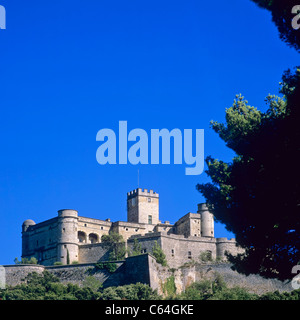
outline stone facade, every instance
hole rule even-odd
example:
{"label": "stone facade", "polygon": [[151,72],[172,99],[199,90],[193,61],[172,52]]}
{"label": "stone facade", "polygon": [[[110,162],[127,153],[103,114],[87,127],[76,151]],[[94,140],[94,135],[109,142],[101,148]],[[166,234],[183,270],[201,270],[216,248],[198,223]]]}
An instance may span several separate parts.
{"label": "stone facade", "polygon": [[201,256],[203,252],[212,259],[224,259],[224,252],[228,251],[235,254],[239,252],[234,239],[214,238],[214,221],[213,216],[208,210],[205,204],[199,204],[197,213],[188,213],[181,218],[173,225],[167,221],[163,223],[159,220],[159,194],[151,190],[140,188],[127,193],[127,222],[120,221],[112,222],[108,219],[104,220],[81,217],[76,210],[66,209],[57,211],[59,216],[37,224],[31,220],[26,220],[22,226],[22,258],[36,257],[41,265],[50,266],[57,262],[65,264],[70,264],[75,261],[79,263],[92,263],[107,260],[108,254],[101,243],[101,237],[112,232],[122,235],[128,249],[133,249],[134,238],[141,244],[141,253],[151,253],[156,240],[165,253],[170,267],[178,267],[189,261],[201,261]]}

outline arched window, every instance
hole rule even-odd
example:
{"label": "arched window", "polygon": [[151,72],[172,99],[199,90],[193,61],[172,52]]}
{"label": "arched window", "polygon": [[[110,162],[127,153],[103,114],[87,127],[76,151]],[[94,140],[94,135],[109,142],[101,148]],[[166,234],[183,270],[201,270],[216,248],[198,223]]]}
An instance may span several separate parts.
{"label": "arched window", "polygon": [[92,233],[90,234],[89,235],[89,243],[93,243],[91,244],[96,243],[100,242],[99,241],[99,238],[97,234]]}
{"label": "arched window", "polygon": [[78,231],[78,241],[81,243],[86,243],[86,234],[84,232],[80,231]]}

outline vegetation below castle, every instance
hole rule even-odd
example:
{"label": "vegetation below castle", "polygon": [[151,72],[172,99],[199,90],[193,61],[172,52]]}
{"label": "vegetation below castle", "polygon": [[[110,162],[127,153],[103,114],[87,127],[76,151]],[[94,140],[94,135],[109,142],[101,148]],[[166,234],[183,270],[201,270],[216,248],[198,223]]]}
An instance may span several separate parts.
{"label": "vegetation below castle", "polygon": [[69,283],[65,284],[61,283],[58,278],[45,270],[42,274],[32,273],[27,276],[26,283],[4,289],[0,289],[0,299],[3,300],[160,300],[165,299],[172,300],[300,300],[300,290],[295,290],[289,293],[288,292],[280,293],[277,291],[264,294],[260,296],[249,292],[245,289],[240,287],[228,288],[221,276],[217,277],[214,281],[206,280],[194,283],[186,289],[186,291],[180,294],[176,294],[175,289],[174,278],[170,278],[164,287],[164,291],[167,298],[158,295],[156,290],[154,290],[147,285],[139,283],[135,284],[113,287],[103,288],[100,282],[92,276],[87,277],[84,281],[81,286]]}

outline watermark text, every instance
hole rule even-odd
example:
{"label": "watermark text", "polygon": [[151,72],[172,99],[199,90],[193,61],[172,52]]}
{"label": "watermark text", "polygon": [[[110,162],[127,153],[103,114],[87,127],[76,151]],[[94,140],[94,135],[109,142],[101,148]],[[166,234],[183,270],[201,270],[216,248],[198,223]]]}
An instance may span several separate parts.
{"label": "watermark text", "polygon": [[6,10],[4,6],[0,5],[0,29],[6,29]]}
{"label": "watermark text", "polygon": [[300,21],[299,23],[300,17],[300,5],[295,5],[292,9],[292,14],[296,14],[296,16],[294,16],[291,23],[293,28],[293,29],[298,30],[300,27]]}
{"label": "watermark text", "polygon": [[[170,131],[167,129],[151,129],[150,138],[144,129],[133,129],[128,134],[127,121],[119,121],[119,133],[118,137],[112,129],[103,129],[99,130],[96,136],[96,141],[104,142],[98,148],[96,154],[97,162],[102,165],[109,164],[117,164],[117,150],[118,152],[118,164],[127,164],[128,162],[134,165],[141,164],[171,164],[171,141],[173,141],[173,164],[183,164],[183,160],[188,165],[185,169],[185,175],[200,175],[204,169],[204,129],[196,129],[193,136],[193,129],[184,129],[183,132],[179,129],[174,129]],[[131,143],[129,150],[128,149],[128,144]],[[193,138],[195,139],[193,147]],[[118,151],[117,148],[117,141],[118,143]]]}

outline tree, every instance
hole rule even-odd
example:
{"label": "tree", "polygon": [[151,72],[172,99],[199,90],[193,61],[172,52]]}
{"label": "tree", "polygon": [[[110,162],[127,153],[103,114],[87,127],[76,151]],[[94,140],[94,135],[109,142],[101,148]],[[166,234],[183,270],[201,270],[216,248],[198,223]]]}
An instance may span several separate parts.
{"label": "tree", "polygon": [[258,273],[264,276],[290,280],[292,267],[300,262],[300,183],[298,166],[300,159],[299,110],[298,106],[300,86],[300,72],[298,68],[293,74],[289,69],[283,76],[280,92],[282,97],[268,95],[266,101],[268,108],[266,112],[262,112],[251,106],[241,95],[236,98],[231,108],[226,110],[226,123],[211,122],[212,128],[236,155],[230,163],[215,159],[210,156],[205,159],[208,167],[206,172],[213,182],[204,184],[198,184],[197,188],[206,198],[209,209],[213,211],[216,220],[225,224],[227,229],[235,234],[238,243],[245,249],[245,253],[236,257],[228,256],[237,270],[244,273]]}
{"label": "tree", "polygon": [[122,235],[113,232],[108,235],[104,235],[101,237],[101,241],[106,249],[110,252],[109,257],[109,261],[123,260],[125,257],[126,252],[124,239],[123,239]]}
{"label": "tree", "polygon": [[155,258],[157,262],[163,266],[167,266],[166,256],[165,254],[157,242],[156,240],[152,249],[152,253]]}
{"label": "tree", "polygon": [[[255,3],[260,7],[266,9],[270,11],[272,15],[272,20],[275,24],[278,29],[279,33],[280,39],[287,43],[289,46],[295,48],[298,52],[300,49],[300,36],[299,29],[294,29],[292,26],[292,19],[297,15],[294,13],[292,13],[292,8],[297,5],[300,5],[300,2],[297,0],[251,0]],[[300,22],[298,20],[298,25]]]}
{"label": "tree", "polygon": [[139,283],[127,285],[122,286],[112,287],[105,288],[102,292],[101,300],[157,300],[161,298],[157,293],[157,291],[152,289],[149,285],[144,284],[140,283]]}
{"label": "tree", "polygon": [[38,260],[34,257],[29,258],[31,259],[25,258],[21,258],[21,261],[19,261],[17,257],[14,260],[15,264],[37,264],[38,262]]}
{"label": "tree", "polygon": [[91,284],[91,281],[83,282],[84,287],[82,288],[77,285],[69,283],[66,285],[60,283],[59,279],[49,272],[45,271],[41,274],[34,272],[27,275],[26,282],[13,287],[8,287],[5,289],[0,290],[0,299],[3,300],[95,300],[101,298],[101,293],[96,290],[95,283]]}

